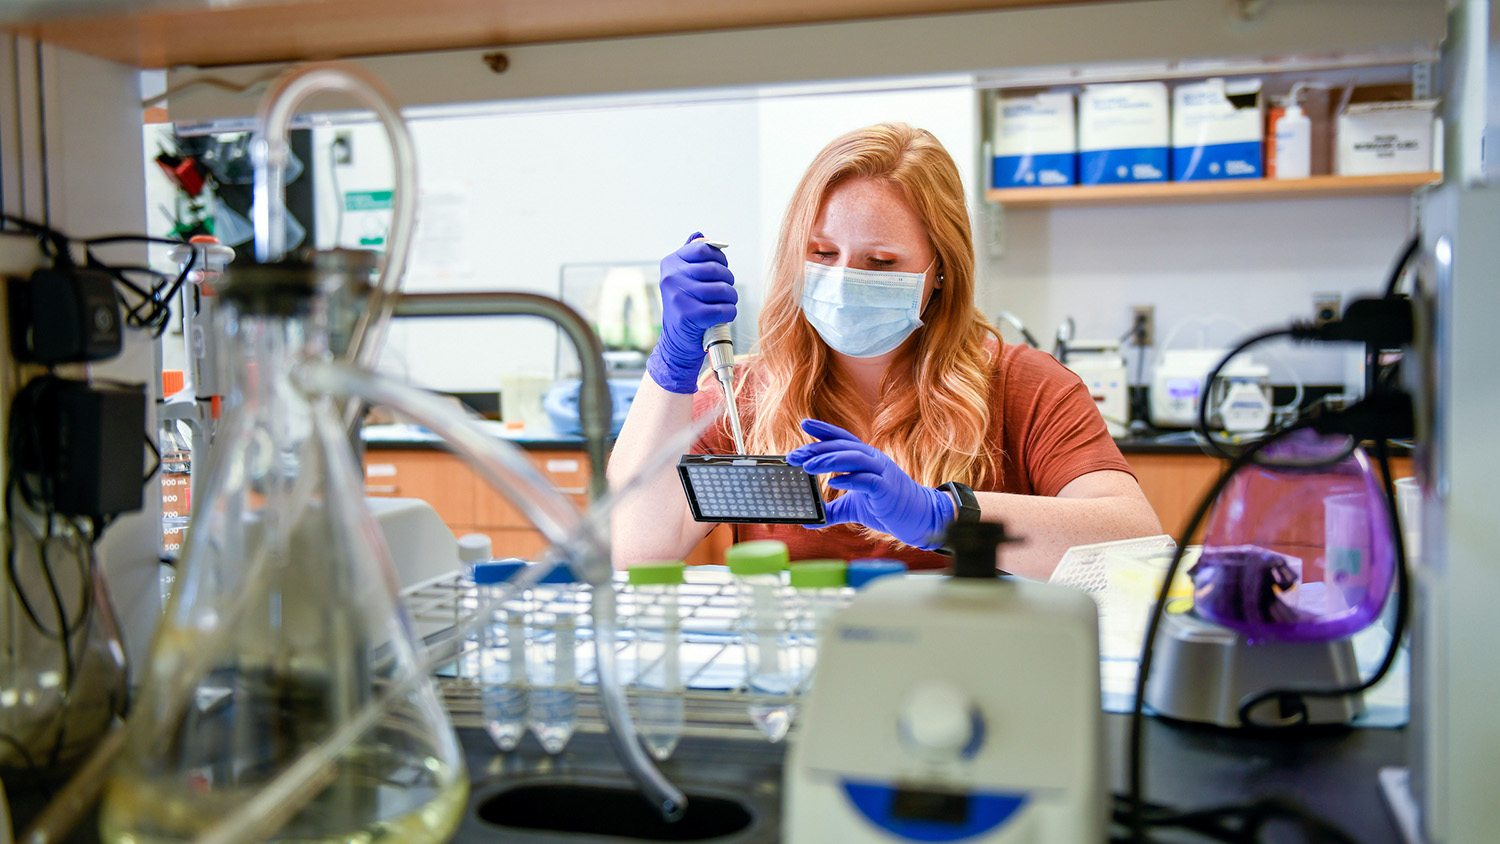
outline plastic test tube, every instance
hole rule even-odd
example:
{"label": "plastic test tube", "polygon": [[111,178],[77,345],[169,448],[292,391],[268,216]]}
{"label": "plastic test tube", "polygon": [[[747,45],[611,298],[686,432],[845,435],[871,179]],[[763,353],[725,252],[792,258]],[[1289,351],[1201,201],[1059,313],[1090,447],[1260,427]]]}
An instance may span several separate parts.
{"label": "plastic test tube", "polygon": [[787,663],[795,655],[789,650],[783,652],[781,636],[787,625],[780,594],[788,561],[788,550],[784,543],[774,540],[759,540],[735,544],[725,551],[726,562],[736,583],[739,609],[738,628],[744,647],[745,663],[744,686],[751,699],[748,708],[751,719],[767,738],[773,742],[781,740],[790,728],[794,677]]}
{"label": "plastic test tube", "polygon": [[531,730],[548,754],[558,754],[564,749],[576,730],[578,715],[577,617],[587,612],[586,596],[581,595],[581,588],[567,564],[559,563],[537,585],[530,602],[528,615],[529,653],[529,672],[533,682],[529,703],[528,721]]}
{"label": "plastic test tube", "polygon": [[633,641],[632,684],[635,688],[636,728],[649,752],[659,761],[670,757],[682,736],[684,724],[684,692],[680,652],[681,624],[679,588],[684,582],[685,564],[679,560],[633,565],[628,571],[631,599]]}
{"label": "plastic test tube", "polygon": [[794,597],[792,637],[797,655],[794,664],[797,671],[796,694],[805,694],[811,687],[818,649],[828,622],[836,612],[849,603],[845,594],[848,564],[840,560],[809,560],[790,563],[789,581],[794,591]]}
{"label": "plastic test tube", "polygon": [[481,687],[482,712],[486,731],[501,750],[509,751],[514,749],[526,731],[529,705],[525,640],[525,608],[523,595],[512,595],[507,602],[503,584],[527,565],[523,560],[507,560],[495,562],[480,562],[473,565],[472,578],[480,591],[480,610],[483,622],[479,635],[479,679]]}

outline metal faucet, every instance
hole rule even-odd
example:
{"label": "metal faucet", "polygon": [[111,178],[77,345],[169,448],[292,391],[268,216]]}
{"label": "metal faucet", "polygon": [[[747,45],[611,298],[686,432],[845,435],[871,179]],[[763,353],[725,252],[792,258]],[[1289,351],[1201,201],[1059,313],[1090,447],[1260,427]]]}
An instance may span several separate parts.
{"label": "metal faucet", "polygon": [[527,315],[549,319],[565,332],[575,347],[581,364],[582,386],[579,403],[581,423],[591,467],[589,495],[596,502],[608,489],[605,472],[612,418],[612,404],[606,376],[602,342],[581,316],[569,306],[554,298],[530,293],[498,291],[493,292],[407,294],[398,297],[393,312],[394,317],[457,317]]}

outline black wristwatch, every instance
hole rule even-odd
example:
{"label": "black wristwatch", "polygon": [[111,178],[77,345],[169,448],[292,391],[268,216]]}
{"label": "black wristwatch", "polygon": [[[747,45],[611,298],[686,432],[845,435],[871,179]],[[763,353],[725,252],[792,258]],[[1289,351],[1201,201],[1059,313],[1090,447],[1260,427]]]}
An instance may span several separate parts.
{"label": "black wristwatch", "polygon": [[980,522],[981,512],[977,498],[970,487],[964,484],[956,482],[947,482],[936,488],[953,496],[956,504],[955,515],[955,522]]}

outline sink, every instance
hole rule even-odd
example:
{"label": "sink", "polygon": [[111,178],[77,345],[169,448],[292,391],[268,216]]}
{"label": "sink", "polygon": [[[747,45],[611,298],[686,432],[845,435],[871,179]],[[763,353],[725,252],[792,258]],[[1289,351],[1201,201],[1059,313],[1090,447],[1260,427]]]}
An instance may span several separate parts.
{"label": "sink", "polygon": [[667,824],[641,796],[618,761],[606,735],[590,733],[575,735],[563,754],[548,757],[530,736],[512,753],[501,753],[482,730],[463,728],[458,730],[471,777],[469,808],[453,840],[454,844],[492,844],[497,840],[515,844],[633,844],[664,841],[722,844],[775,844],[780,838],[781,775],[785,746],[752,739],[684,737],[671,759],[661,765],[663,773],[688,795],[688,810],[682,820]]}

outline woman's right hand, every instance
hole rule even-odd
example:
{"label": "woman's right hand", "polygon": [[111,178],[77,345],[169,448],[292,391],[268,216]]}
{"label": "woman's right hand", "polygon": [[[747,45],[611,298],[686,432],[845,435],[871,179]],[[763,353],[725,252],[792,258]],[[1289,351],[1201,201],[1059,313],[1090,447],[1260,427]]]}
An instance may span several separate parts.
{"label": "woman's right hand", "polygon": [[734,280],[723,251],[708,244],[700,233],[694,233],[686,244],[662,260],[660,288],[662,300],[663,322],[661,335],[647,362],[647,372],[658,385],[669,392],[687,394],[696,392],[698,375],[704,358],[703,335],[712,325],[732,322],[736,314],[737,293],[732,286]]}

